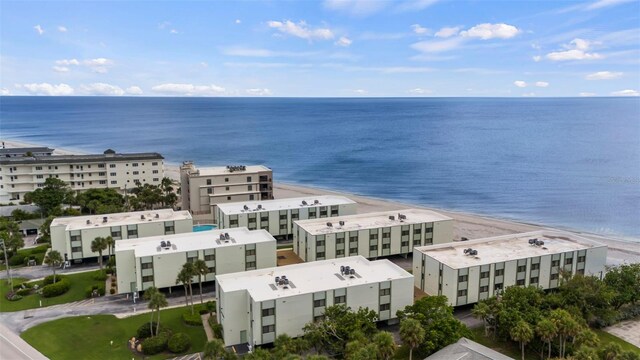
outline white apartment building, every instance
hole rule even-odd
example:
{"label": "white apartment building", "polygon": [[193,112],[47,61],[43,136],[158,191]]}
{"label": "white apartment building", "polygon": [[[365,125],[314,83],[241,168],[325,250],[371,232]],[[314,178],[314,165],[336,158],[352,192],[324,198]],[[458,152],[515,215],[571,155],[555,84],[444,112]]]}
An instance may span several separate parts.
{"label": "white apartment building", "polygon": [[137,183],[159,185],[164,175],[163,168],[163,157],[157,153],[143,153],[121,154],[109,149],[102,154],[92,155],[50,155],[27,157],[0,157],[0,202],[17,201],[24,199],[24,195],[39,188],[44,187],[44,183],[47,178],[57,178],[67,183],[71,189],[77,192],[94,188],[113,188],[123,192],[127,188],[134,188]]}
{"label": "white apartment building", "polygon": [[292,198],[274,200],[218,204],[216,216],[219,228],[247,227],[251,229],[264,229],[270,232],[275,238],[289,238],[293,233],[293,222],[300,220],[332,217],[356,214],[358,205],[352,200],[342,196],[325,195],[323,196]]}
{"label": "white apartment building", "polygon": [[566,232],[536,231],[532,232],[492,237],[468,241],[415,248],[413,258],[413,273],[415,277],[415,286],[432,295],[445,295],[453,306],[472,304],[492,296],[510,286],[537,286],[543,289],[550,289],[558,286],[562,270],[574,274],[592,275],[602,277],[604,273],[608,247]]}
{"label": "white apartment building", "polygon": [[242,166],[230,166],[202,168],[196,168],[192,162],[186,160],[180,168],[182,205],[182,209],[191,211],[195,220],[217,222],[216,216],[216,204],[248,201],[269,200],[273,199],[272,170],[264,165]]}
{"label": "white apartment building", "polygon": [[97,237],[104,237],[111,236],[117,242],[128,239],[170,234],[188,233],[193,231],[193,221],[191,215],[188,211],[175,211],[171,209],[162,209],[133,212],[70,217],[60,217],[53,220],[50,227],[52,249],[57,251],[64,256],[65,260],[71,260],[79,261],[85,258],[97,257],[99,253],[91,251],[91,243]]}
{"label": "white apartment building", "polygon": [[[199,259],[205,261],[210,271],[204,278],[202,282],[215,280],[216,275],[239,272],[256,269],[276,267],[276,240],[265,230],[250,231],[246,228],[234,228],[236,229],[214,230],[117,241],[115,250],[118,285],[118,293],[126,293],[145,290],[153,286],[160,288],[176,286],[176,278],[185,263]],[[194,283],[199,280],[194,276]]]}
{"label": "white apartment building", "polygon": [[222,326],[225,346],[240,344],[260,345],[271,343],[281,334],[297,337],[303,335],[304,324],[322,319],[326,308],[333,305],[344,304],[354,310],[361,308],[368,308],[376,312],[380,321],[395,321],[396,312],[413,303],[413,275],[387,260],[370,261],[360,256],[306,263],[216,276],[217,298],[217,320]]}
{"label": "white apartment building", "polygon": [[313,261],[359,255],[369,258],[401,254],[409,254],[415,246],[448,243],[453,241],[453,219],[433,211],[421,209],[406,209],[398,211],[391,211],[342,216],[329,219],[302,220],[294,222],[293,233],[294,252],[305,261]]}
{"label": "white apartment building", "polygon": [[4,158],[7,157],[23,157],[29,154],[32,156],[48,156],[53,154],[54,151],[55,150],[47,147],[22,147],[18,148],[0,148],[0,157]]}

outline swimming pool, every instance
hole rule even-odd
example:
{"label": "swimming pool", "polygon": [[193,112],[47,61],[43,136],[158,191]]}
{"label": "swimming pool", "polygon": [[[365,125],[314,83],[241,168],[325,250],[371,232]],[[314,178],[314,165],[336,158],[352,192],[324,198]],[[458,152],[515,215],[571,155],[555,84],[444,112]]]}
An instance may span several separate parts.
{"label": "swimming pool", "polygon": [[208,224],[205,224],[201,225],[197,225],[193,226],[193,232],[209,231],[210,230],[216,229],[218,227],[215,225]]}

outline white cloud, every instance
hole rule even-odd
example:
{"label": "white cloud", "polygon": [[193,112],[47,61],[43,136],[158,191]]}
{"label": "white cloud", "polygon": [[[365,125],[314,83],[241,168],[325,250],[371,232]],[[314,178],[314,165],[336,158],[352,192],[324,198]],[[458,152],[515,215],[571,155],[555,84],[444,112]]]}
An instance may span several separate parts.
{"label": "white cloud", "polygon": [[241,24],[241,20],[240,19],[236,19],[235,22],[235,24]]}
{"label": "white cloud", "polygon": [[621,72],[599,71],[601,72],[597,72],[590,74],[586,75],[585,79],[588,80],[606,80],[615,79],[620,77],[624,74]]}
{"label": "white cloud", "polygon": [[535,83],[535,86],[545,88],[549,86],[549,83],[544,81],[539,81]]}
{"label": "white cloud", "polygon": [[532,58],[534,62],[538,62],[542,60],[542,57],[538,55],[534,56]]}
{"label": "white cloud", "polygon": [[459,47],[465,40],[459,37],[455,37],[446,40],[436,41],[424,41],[412,44],[411,47],[416,50],[420,51],[424,53],[436,53],[449,51]]}
{"label": "white cloud", "polygon": [[527,87],[527,83],[525,81],[517,80],[518,81],[514,81],[514,85],[518,87],[523,88]]}
{"label": "white cloud", "polygon": [[377,12],[381,10],[387,6],[388,2],[384,1],[360,0],[325,0],[323,4],[325,8],[332,10],[341,12],[357,16],[365,16],[370,15]]}
{"label": "white cloud", "polygon": [[66,32],[69,30],[64,26],[58,26],[57,29],[60,32]]}
{"label": "white cloud", "polygon": [[340,37],[335,43],[335,45],[346,47],[350,46],[352,44],[352,40],[349,39],[349,38],[342,36],[344,37]]}
{"label": "white cloud", "polygon": [[152,91],[162,94],[169,95],[194,96],[211,96],[224,95],[227,89],[213,84],[209,85],[195,85],[191,84],[169,83],[153,86]]}
{"label": "white cloud", "polygon": [[616,91],[611,93],[611,96],[640,96],[640,92],[636,90],[626,89],[627,90]]}
{"label": "white cloud", "polygon": [[23,89],[33,95],[61,96],[66,96],[74,94],[74,89],[68,85],[63,83],[57,85],[53,84],[45,83],[32,83],[30,84],[19,84],[15,86],[19,88]]}
{"label": "white cloud", "polygon": [[5,88],[1,88],[0,91],[0,95],[3,96],[7,96],[11,95],[11,94],[10,90]]}
{"label": "white cloud", "polygon": [[125,92],[129,95],[141,95],[143,94],[143,90],[140,87],[136,86],[131,86],[127,88],[126,87]]}
{"label": "white cloud", "polygon": [[590,53],[586,52],[590,49],[592,43],[590,41],[578,38],[576,38],[568,44],[563,45],[563,47],[568,50],[552,52],[547,54],[546,58],[553,61],[583,60],[595,60],[605,57],[597,53]]}
{"label": "white cloud", "polygon": [[33,27],[39,35],[41,35],[45,32],[43,28],[39,24]]}
{"label": "white cloud", "polygon": [[520,31],[517,27],[503,23],[494,24],[488,23],[482,23],[484,24],[479,24],[467,30],[460,33],[460,35],[464,37],[479,38],[485,40],[497,38],[502,39],[508,39],[514,37],[520,33]]}
{"label": "white cloud", "polygon": [[289,20],[283,22],[279,21],[268,21],[267,23],[269,27],[277,30],[282,33],[308,40],[318,39],[321,40],[329,40],[334,38],[334,33],[329,28],[320,28],[312,29],[303,21],[298,22],[297,24]]}
{"label": "white cloud", "polygon": [[413,88],[415,89],[411,89],[408,91],[410,94],[417,95],[421,95],[428,94],[432,93],[432,91],[427,89],[419,88]]}
{"label": "white cloud", "polygon": [[121,88],[117,86],[104,83],[94,83],[87,85],[81,85],[82,90],[90,95],[111,96],[121,96],[125,94],[125,91]]}
{"label": "white cloud", "polygon": [[461,27],[443,27],[437,32],[435,34],[436,37],[445,38],[447,38],[458,34],[461,29]]}
{"label": "white cloud", "polygon": [[579,95],[581,97],[589,97],[596,96],[596,93],[590,92],[580,92]]}
{"label": "white cloud", "polygon": [[113,65],[113,61],[109,59],[105,58],[97,58],[93,59],[83,60],[82,64],[90,68],[93,72],[100,73],[107,73],[109,68]]}
{"label": "white cloud", "polygon": [[367,90],[361,89],[357,89],[353,90],[354,93],[358,95],[363,95],[368,93]]}
{"label": "white cloud", "polygon": [[411,11],[422,10],[438,2],[440,0],[406,0],[398,4],[396,8],[397,11]]}
{"label": "white cloud", "polygon": [[170,32],[172,34],[177,34],[179,33],[178,30],[174,29],[171,29]]}
{"label": "white cloud", "polygon": [[267,88],[252,88],[250,89],[246,89],[245,92],[247,95],[254,96],[271,96],[272,94],[271,90]]}
{"label": "white cloud", "polygon": [[62,73],[67,72],[69,72],[69,68],[64,66],[59,66],[57,65],[52,67],[52,69],[56,72]]}
{"label": "white cloud", "polygon": [[635,1],[633,0],[599,0],[589,5],[584,9],[589,10],[594,10],[602,8],[616,5],[628,2]]}
{"label": "white cloud", "polygon": [[76,59],[61,59],[63,60],[59,60],[55,61],[56,64],[62,66],[76,65],[80,65],[80,62]]}
{"label": "white cloud", "polygon": [[229,47],[224,47],[220,49],[221,53],[225,55],[233,56],[248,57],[304,57],[315,56],[319,54],[318,52],[300,52],[278,51],[273,51],[268,49],[256,48],[250,48],[239,46],[233,46]]}
{"label": "white cloud", "polygon": [[411,26],[412,30],[415,34],[422,35],[426,35],[430,33],[430,30],[427,28],[423,27],[419,24],[414,24],[412,25]]}

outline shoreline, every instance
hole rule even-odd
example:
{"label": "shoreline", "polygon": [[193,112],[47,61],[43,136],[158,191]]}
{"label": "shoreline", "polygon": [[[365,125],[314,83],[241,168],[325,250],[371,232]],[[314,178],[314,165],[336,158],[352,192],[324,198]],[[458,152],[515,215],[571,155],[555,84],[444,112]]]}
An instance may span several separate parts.
{"label": "shoreline", "polygon": [[[460,240],[462,236],[471,239],[475,239],[493,236],[540,230],[551,230],[572,233],[597,243],[606,244],[609,248],[607,265],[640,262],[640,239],[621,237],[617,235],[607,235],[566,228],[497,217],[489,215],[472,213],[463,211],[444,209],[416,204],[409,204],[397,201],[321,188],[280,181],[274,183],[274,198],[288,198],[330,194],[346,196],[358,203],[358,213],[399,210],[409,208],[419,208],[431,210],[441,213],[454,219],[454,240]],[[172,162],[165,162],[164,169],[166,177],[179,181],[179,165]],[[6,147],[37,146],[41,145],[8,139],[4,139]],[[64,149],[55,149],[54,154],[78,154],[78,152]]]}

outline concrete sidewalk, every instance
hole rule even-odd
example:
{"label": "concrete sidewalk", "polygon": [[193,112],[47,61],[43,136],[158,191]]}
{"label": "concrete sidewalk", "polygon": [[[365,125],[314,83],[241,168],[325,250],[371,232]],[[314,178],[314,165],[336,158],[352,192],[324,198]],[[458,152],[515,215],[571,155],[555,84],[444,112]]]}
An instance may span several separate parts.
{"label": "concrete sidewalk", "polygon": [[640,348],[640,318],[635,320],[628,320],[603,329],[607,332],[618,337],[639,348]]}
{"label": "concrete sidewalk", "polygon": [[0,323],[0,359],[23,360],[44,360],[48,359],[16,334],[10,331],[7,327]]}

